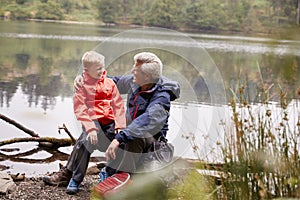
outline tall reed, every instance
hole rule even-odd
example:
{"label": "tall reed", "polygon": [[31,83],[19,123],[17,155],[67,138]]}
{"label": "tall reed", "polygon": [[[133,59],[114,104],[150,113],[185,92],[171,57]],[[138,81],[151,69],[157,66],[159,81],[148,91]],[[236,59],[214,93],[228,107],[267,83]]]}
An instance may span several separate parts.
{"label": "tall reed", "polygon": [[[254,104],[249,102],[247,97],[247,86],[241,84],[237,90],[232,90],[232,97],[230,103],[230,114],[231,118],[223,125],[225,134],[224,145],[222,149],[224,160],[223,170],[228,176],[222,179],[222,183],[225,195],[227,199],[271,199],[279,197],[300,197],[300,157],[299,153],[300,131],[300,102],[297,98],[289,102],[283,89],[279,87],[280,91],[279,97],[280,101],[278,104],[270,102],[268,98],[270,87],[261,88],[260,102]],[[300,97],[300,91],[297,96]]]}

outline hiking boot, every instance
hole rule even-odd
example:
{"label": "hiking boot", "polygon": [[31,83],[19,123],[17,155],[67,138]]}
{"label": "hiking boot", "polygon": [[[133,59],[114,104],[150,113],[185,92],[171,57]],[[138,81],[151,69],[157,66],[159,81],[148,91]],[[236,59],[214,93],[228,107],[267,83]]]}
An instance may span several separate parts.
{"label": "hiking boot", "polygon": [[79,183],[72,178],[69,183],[67,187],[66,192],[68,194],[76,194],[79,190],[80,183]]}
{"label": "hiking boot", "polygon": [[71,172],[68,171],[66,167],[60,166],[60,170],[57,172],[55,172],[48,176],[44,176],[43,179],[44,183],[49,185],[66,186],[67,186],[72,176]]}
{"label": "hiking boot", "polygon": [[121,189],[129,183],[130,183],[130,174],[125,172],[119,172],[105,179],[105,180],[94,187],[94,191],[96,194],[101,196],[104,197],[106,196],[114,193],[121,190]]}

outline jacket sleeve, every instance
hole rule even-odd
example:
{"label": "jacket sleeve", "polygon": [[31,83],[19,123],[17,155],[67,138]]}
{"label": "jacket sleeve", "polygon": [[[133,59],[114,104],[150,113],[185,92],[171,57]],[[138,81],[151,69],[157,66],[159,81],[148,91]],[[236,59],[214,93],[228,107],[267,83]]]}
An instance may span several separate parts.
{"label": "jacket sleeve", "polygon": [[91,132],[93,130],[99,131],[98,130],[93,121],[88,114],[88,108],[86,105],[85,100],[86,100],[85,96],[85,92],[83,87],[79,88],[81,89],[76,90],[76,91],[73,98],[73,106],[75,115],[77,119],[78,120],[79,120],[85,129],[87,133]]}
{"label": "jacket sleeve", "polygon": [[112,94],[112,105],[115,118],[115,129],[123,129],[126,127],[126,123],[125,110],[123,100],[115,84],[114,83]]}
{"label": "jacket sleeve", "polygon": [[126,75],[122,76],[107,76],[110,78],[114,81],[117,86],[118,89],[120,94],[128,94],[128,92],[130,89],[131,84],[130,84],[132,81],[132,75]]}
{"label": "jacket sleeve", "polygon": [[126,143],[130,140],[134,140],[136,138],[147,138],[152,136],[158,133],[164,126],[169,116],[170,102],[170,97],[169,93],[165,92],[162,92],[165,94],[162,94],[152,99],[145,112],[132,121],[132,123],[130,124],[123,130],[118,133],[115,138],[121,143],[123,142]]}

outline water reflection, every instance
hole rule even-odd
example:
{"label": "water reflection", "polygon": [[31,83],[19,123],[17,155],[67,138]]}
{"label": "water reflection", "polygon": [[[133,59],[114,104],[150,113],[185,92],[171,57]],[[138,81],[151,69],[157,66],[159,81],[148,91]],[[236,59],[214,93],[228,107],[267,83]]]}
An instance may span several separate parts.
{"label": "water reflection", "polygon": [[[197,38],[198,44],[209,51],[214,50],[212,51],[243,53],[268,54],[273,54],[281,56],[287,55],[291,55],[300,56],[299,41],[279,40],[264,38],[242,37],[217,36],[217,35],[212,36],[208,37],[207,35],[199,34],[188,34],[192,37]],[[60,35],[27,34],[19,33],[0,33],[0,37],[16,38],[31,39],[41,39],[62,40],[85,41],[103,42],[111,37],[92,36]],[[191,42],[181,41],[173,42],[169,40],[163,40],[139,39],[129,37],[127,38],[115,38],[111,42],[123,43],[127,43],[127,44],[139,42],[146,44],[151,42],[151,44],[156,43],[162,45],[168,44],[169,45],[185,47],[191,47],[195,44]],[[145,32],[146,35],[150,33]],[[161,32],[156,34],[163,34]]]}
{"label": "water reflection", "polygon": [[55,97],[59,96],[61,88],[62,90],[63,88],[63,84],[61,80],[61,76],[59,75],[52,76],[48,77],[48,81],[43,80],[43,77],[36,75],[38,74],[33,74],[25,77],[23,81],[21,81],[21,86],[23,93],[27,95],[28,106],[30,107],[33,105],[37,106],[40,100],[40,102],[43,109],[46,112],[49,107],[54,107],[56,103],[56,101]]}
{"label": "water reflection", "polygon": [[[3,151],[5,150],[0,148],[0,159],[0,160],[5,161],[19,162],[26,163],[49,163],[53,162],[57,160],[65,161],[67,160],[69,155],[56,149],[46,148],[40,147],[36,147],[27,151],[13,154],[2,153],[1,151]],[[42,152],[44,151],[48,152],[50,156],[45,158],[45,156],[42,157],[44,158],[37,158],[36,156],[33,158],[28,157],[31,156],[40,152]],[[35,146],[34,144],[31,146]]]}
{"label": "water reflection", "polygon": [[1,107],[10,107],[10,103],[19,85],[21,86],[22,92],[26,95],[27,99],[27,103],[28,107],[36,106],[40,105],[43,109],[45,113],[49,108],[53,109],[56,103],[56,97],[64,93],[68,94],[70,90],[70,86],[62,82],[62,78],[61,75],[54,75],[47,77],[46,76],[44,80],[41,75],[35,74],[31,74],[24,77],[22,77],[18,80],[9,81],[5,82],[0,82],[0,103]]}
{"label": "water reflection", "polygon": [[[75,76],[79,73],[80,59],[82,53],[95,47],[100,41],[104,41],[122,30],[110,29],[104,29],[96,27],[67,26],[59,24],[29,23],[27,30],[21,29],[22,33],[11,29],[8,23],[1,27],[0,39],[1,43],[0,68],[0,112],[8,115],[31,129],[35,130],[41,136],[66,137],[57,134],[57,126],[65,122],[74,136],[79,136],[80,131],[74,119],[72,106],[73,82]],[[199,42],[200,46],[206,48],[219,70],[225,86],[228,97],[232,94],[231,87],[235,93],[244,86],[249,102],[256,103],[260,102],[264,99],[279,102],[279,87],[284,88],[289,99],[297,98],[295,93],[300,85],[300,71],[299,67],[300,59],[299,41],[274,40],[263,38],[235,37],[226,36],[195,34],[187,34]],[[211,101],[207,83],[214,81],[206,79],[215,72],[201,68],[205,64],[199,63],[201,72],[182,58],[180,59],[170,53],[163,52],[162,59],[166,66],[164,74],[179,81],[181,85],[182,93],[180,100],[172,106],[170,122],[170,140],[179,144],[176,148],[176,156],[186,152],[187,157],[195,157],[191,149],[185,149],[191,144],[182,137],[191,137],[194,133],[201,148],[201,157],[215,161],[221,158],[220,154],[214,152],[217,148],[216,144],[221,132],[218,125],[223,117],[225,105],[217,106],[208,105]],[[22,153],[17,156],[0,154],[0,160],[10,166],[17,166],[19,162],[23,163],[52,163],[46,169],[51,170],[53,165],[58,165],[54,162],[55,157],[65,160],[70,150],[63,152],[52,152],[54,156],[47,156],[43,158],[37,158],[37,154],[45,150],[31,144],[31,149]],[[128,52],[128,54],[116,60],[108,69],[109,75],[120,75],[128,73],[133,63],[131,56],[137,52]],[[139,39],[138,42],[164,44],[182,47],[189,47],[195,44],[172,40],[148,39]],[[1,139],[7,139],[13,137],[20,137],[21,133],[1,122]],[[130,44],[137,42],[136,37],[117,38],[112,42]],[[107,53],[115,51],[114,49],[107,49]],[[17,167],[13,170],[23,169]],[[165,33],[155,32],[160,35]],[[152,37],[151,33],[145,33]],[[261,88],[267,89],[263,92]]]}
{"label": "water reflection", "polygon": [[11,103],[12,98],[15,93],[17,89],[17,87],[19,83],[17,81],[5,82],[1,81],[0,84],[0,104],[2,108],[4,106],[9,107],[10,105],[10,101]]}

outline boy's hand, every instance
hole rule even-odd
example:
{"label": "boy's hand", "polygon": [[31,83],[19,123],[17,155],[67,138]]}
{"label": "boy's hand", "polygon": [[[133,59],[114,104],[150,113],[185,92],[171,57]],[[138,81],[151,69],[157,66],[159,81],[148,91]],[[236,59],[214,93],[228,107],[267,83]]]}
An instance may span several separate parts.
{"label": "boy's hand", "polygon": [[96,145],[98,142],[97,133],[98,132],[94,130],[89,133],[88,134],[86,138],[86,140],[90,140],[91,144]]}
{"label": "boy's hand", "polygon": [[74,79],[74,86],[75,90],[79,90],[82,86],[84,84],[84,80],[82,76],[83,75],[79,75],[75,77],[77,78]]}

